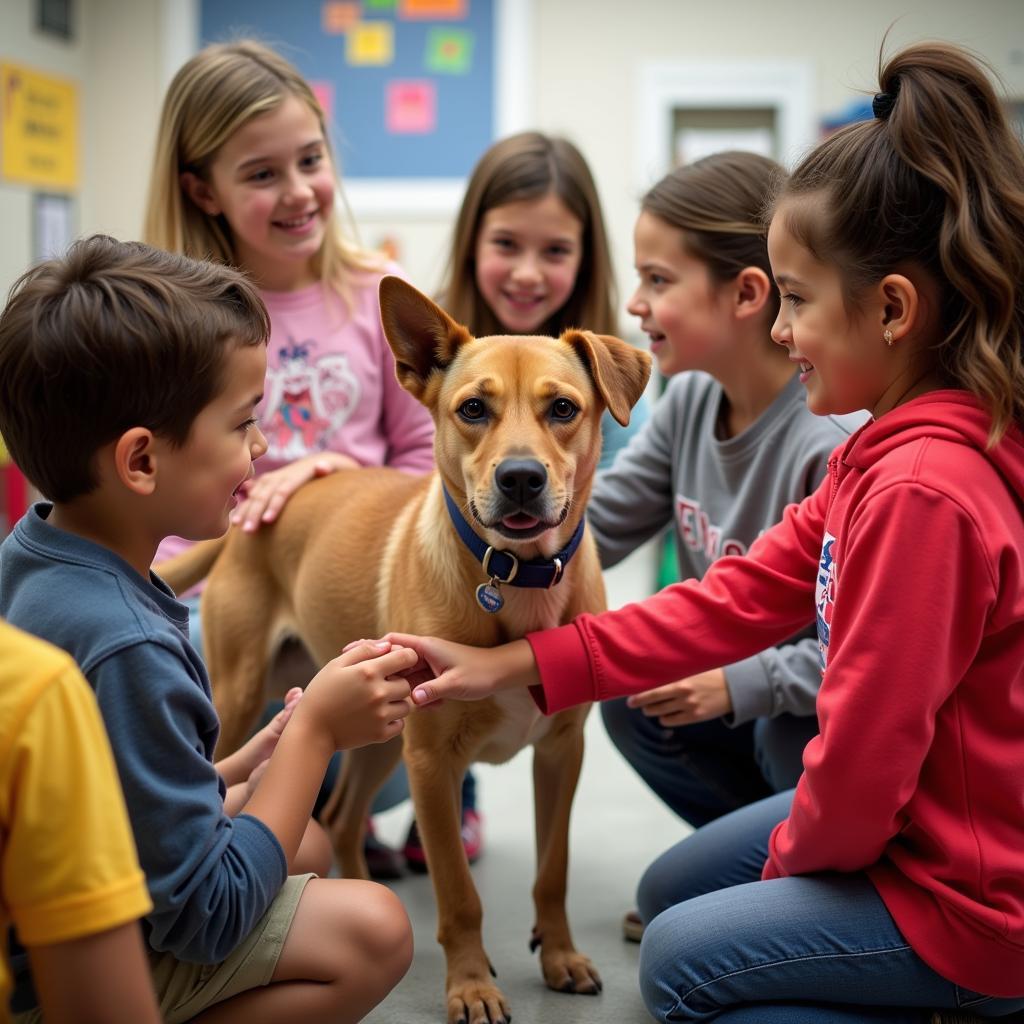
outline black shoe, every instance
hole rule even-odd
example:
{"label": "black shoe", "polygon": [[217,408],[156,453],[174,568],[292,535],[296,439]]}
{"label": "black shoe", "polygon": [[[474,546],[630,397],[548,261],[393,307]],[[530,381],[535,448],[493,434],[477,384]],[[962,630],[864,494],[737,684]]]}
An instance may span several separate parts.
{"label": "black shoe", "polygon": [[368,821],[363,850],[370,876],[373,880],[384,881],[397,880],[404,876],[404,863],[402,855],[376,837],[371,820]]}

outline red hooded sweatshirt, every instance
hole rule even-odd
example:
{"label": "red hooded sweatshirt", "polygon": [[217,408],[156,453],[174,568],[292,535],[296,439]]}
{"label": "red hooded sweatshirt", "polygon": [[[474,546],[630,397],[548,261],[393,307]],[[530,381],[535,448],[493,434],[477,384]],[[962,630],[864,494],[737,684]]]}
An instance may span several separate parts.
{"label": "red hooded sweatshirt", "polygon": [[867,872],[909,944],[939,974],[963,987],[1001,998],[1024,996],[1024,434],[1015,427],[991,450],[986,449],[990,419],[974,397],[962,391],[937,391],[909,402],[863,427],[833,454],[825,482],[753,545],[746,557],[721,558],[701,580],[671,586],[646,601],[598,616],[582,615],[570,626],[528,636],[543,680],[534,696],[548,713],[585,701],[626,695],[738,660],[783,640],[816,618],[823,671],[817,706],[821,734],[808,744],[790,816],[772,834],[763,878],[820,872]]}

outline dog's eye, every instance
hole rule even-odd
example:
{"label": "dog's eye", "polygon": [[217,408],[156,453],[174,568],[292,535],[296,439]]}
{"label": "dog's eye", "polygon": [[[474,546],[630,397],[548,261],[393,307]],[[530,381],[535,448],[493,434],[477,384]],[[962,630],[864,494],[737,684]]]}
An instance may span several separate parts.
{"label": "dog's eye", "polygon": [[564,421],[572,420],[576,415],[578,411],[578,407],[571,401],[565,398],[557,398],[551,406],[551,414],[554,419]]}
{"label": "dog's eye", "polygon": [[476,422],[485,418],[486,414],[486,407],[481,399],[471,398],[462,403],[458,409],[458,413],[464,420]]}

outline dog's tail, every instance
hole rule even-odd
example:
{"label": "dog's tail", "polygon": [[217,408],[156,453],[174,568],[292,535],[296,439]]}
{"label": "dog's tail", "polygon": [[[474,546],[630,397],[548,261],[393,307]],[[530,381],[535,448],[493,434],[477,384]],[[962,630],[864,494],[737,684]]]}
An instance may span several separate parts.
{"label": "dog's tail", "polygon": [[226,532],[222,537],[197,543],[169,559],[153,566],[154,572],[164,580],[175,592],[179,594],[198,583],[207,576],[224,546],[228,535]]}

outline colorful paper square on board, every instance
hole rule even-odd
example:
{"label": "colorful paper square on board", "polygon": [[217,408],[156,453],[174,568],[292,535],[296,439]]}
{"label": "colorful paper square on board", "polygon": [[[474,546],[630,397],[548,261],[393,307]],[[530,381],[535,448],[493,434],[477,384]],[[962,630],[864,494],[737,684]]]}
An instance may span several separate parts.
{"label": "colorful paper square on board", "polygon": [[394,11],[397,4],[397,0],[363,0],[363,6],[366,11],[374,12],[389,11]]}
{"label": "colorful paper square on board", "polygon": [[468,0],[399,0],[398,13],[399,17],[408,20],[464,20],[468,13]]}
{"label": "colorful paper square on board", "polygon": [[323,2],[321,10],[321,19],[322,29],[325,34],[332,35],[345,34],[360,20],[361,10],[357,0],[346,0],[346,2]]}
{"label": "colorful paper square on board", "polygon": [[436,86],[434,82],[427,80],[397,80],[388,83],[386,89],[386,130],[394,134],[428,134],[436,130],[437,122],[437,109]]}
{"label": "colorful paper square on board", "polygon": [[334,85],[332,82],[320,80],[310,80],[309,85],[317,101],[320,105],[324,113],[325,119],[329,124],[332,120],[333,116],[334,100]]}
{"label": "colorful paper square on board", "polygon": [[470,30],[442,27],[432,27],[427,33],[425,63],[428,71],[440,74],[466,74],[470,71],[473,45],[473,34]]}
{"label": "colorful paper square on board", "polygon": [[346,37],[346,57],[349,64],[355,66],[382,66],[392,63],[394,56],[394,27],[391,22],[382,21],[378,22],[360,22],[349,31]]}

